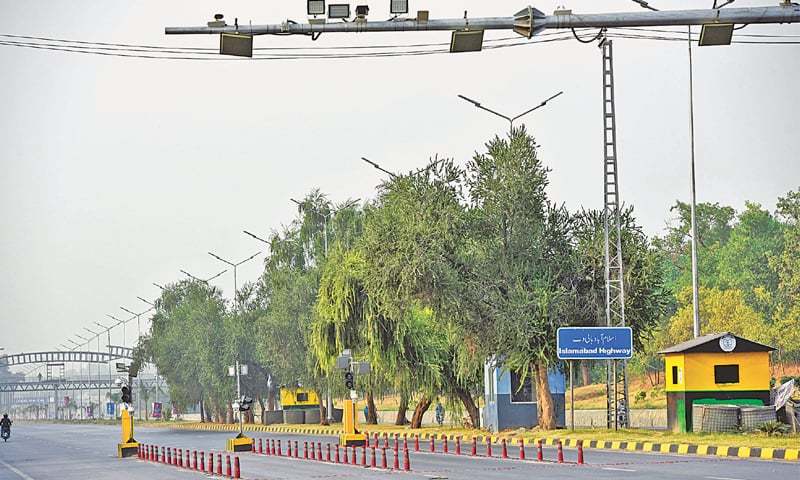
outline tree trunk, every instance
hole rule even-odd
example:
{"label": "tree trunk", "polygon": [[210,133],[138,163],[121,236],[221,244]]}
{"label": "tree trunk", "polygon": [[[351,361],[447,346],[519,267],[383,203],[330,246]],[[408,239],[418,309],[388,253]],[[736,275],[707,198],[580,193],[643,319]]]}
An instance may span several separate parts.
{"label": "tree trunk", "polygon": [[267,409],[270,411],[274,411],[276,408],[276,396],[274,387],[270,387],[268,392],[267,403]]}
{"label": "tree trunk", "polygon": [[257,399],[261,410],[260,419],[261,424],[265,424],[265,403],[263,398],[261,396]]}
{"label": "tree trunk", "polygon": [[547,373],[547,365],[541,362],[535,365],[535,372],[536,386],[538,405],[538,424],[541,429],[548,430],[552,430],[557,429],[555,409],[553,399],[550,391]]}
{"label": "tree trunk", "polygon": [[582,382],[582,386],[588,386],[591,382],[590,374],[589,361],[583,359],[580,363],[581,376]]}
{"label": "tree trunk", "polygon": [[377,412],[376,407],[374,401],[374,395],[370,390],[367,394],[367,404],[368,408],[367,421],[366,423],[372,425],[377,425],[378,422],[377,417]]}
{"label": "tree trunk", "polygon": [[226,417],[225,422],[226,424],[230,424],[234,423],[234,414],[232,406],[228,403],[226,406]]}
{"label": "tree trunk", "polygon": [[325,400],[322,395],[318,395],[319,402],[320,418],[320,425],[329,425],[327,417],[327,409],[325,405]]}
{"label": "tree trunk", "polygon": [[473,428],[480,428],[479,410],[468,390],[459,386],[455,388],[455,393],[462,402],[470,418],[471,426]]}
{"label": "tree trunk", "polygon": [[205,421],[205,415],[204,402],[202,398],[201,398],[199,402],[200,418],[201,423],[204,423]]}
{"label": "tree trunk", "polygon": [[431,405],[431,399],[425,396],[420,399],[415,408],[411,421],[411,428],[420,428],[422,424],[423,417],[425,413]]}
{"label": "tree trunk", "polygon": [[402,392],[400,398],[396,420],[394,424],[400,426],[408,424],[408,421],[406,417],[406,413],[408,409],[408,395]]}

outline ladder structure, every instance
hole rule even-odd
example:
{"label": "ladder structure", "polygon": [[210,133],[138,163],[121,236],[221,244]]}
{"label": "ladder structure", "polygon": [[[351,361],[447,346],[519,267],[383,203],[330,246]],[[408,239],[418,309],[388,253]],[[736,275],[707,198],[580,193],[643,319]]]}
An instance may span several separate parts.
{"label": "ladder structure", "polygon": [[[606,321],[608,327],[626,326],[625,317],[624,275],[622,248],[618,170],[616,134],[615,100],[612,41],[604,38],[600,42],[603,64],[603,111],[604,133],[604,220],[605,266]],[[607,428],[625,428],[629,425],[627,367],[627,361],[608,360],[607,369]]]}

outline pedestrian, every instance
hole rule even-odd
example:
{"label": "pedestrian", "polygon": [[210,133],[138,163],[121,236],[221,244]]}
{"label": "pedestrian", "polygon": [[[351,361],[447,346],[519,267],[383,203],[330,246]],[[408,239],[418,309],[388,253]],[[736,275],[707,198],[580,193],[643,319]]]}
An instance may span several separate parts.
{"label": "pedestrian", "polygon": [[437,399],[437,404],[435,408],[435,415],[436,421],[440,427],[443,425],[444,419],[444,408],[440,401],[438,400]]}
{"label": "pedestrian", "polygon": [[364,408],[363,413],[364,411],[364,416],[365,420],[364,421],[365,423],[369,423],[369,410],[368,405],[365,405]]}

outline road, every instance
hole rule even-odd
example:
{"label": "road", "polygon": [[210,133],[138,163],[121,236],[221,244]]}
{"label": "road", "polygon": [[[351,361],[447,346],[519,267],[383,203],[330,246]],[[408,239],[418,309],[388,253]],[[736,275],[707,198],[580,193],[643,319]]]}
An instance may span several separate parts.
{"label": "road", "polygon": [[[792,462],[680,456],[660,454],[587,450],[585,454],[586,465],[580,466],[570,463],[542,462],[423,453],[410,454],[412,473],[394,472],[246,453],[240,454],[243,479],[372,479],[376,478],[427,479],[507,479],[511,480],[537,478],[560,479],[656,479],[763,480],[767,478],[800,479],[800,463]],[[203,474],[131,458],[122,460],[115,457],[119,431],[117,427],[80,425],[21,425],[15,425],[11,440],[4,444],[0,443],[0,480],[75,480],[124,478],[128,480],[159,480],[208,478]],[[209,452],[220,452],[231,433],[215,432],[140,428],[136,439],[143,443]],[[303,441],[312,440],[311,436],[257,434],[255,438],[281,439],[285,451],[288,440],[299,440],[301,456]],[[312,437],[324,447],[328,443],[336,443],[333,437]],[[565,461],[574,462],[576,458],[575,450],[565,449]],[[551,460],[557,456],[554,449],[545,449],[544,458]],[[509,448],[509,456],[518,456],[518,447]],[[535,458],[535,449],[526,449],[527,458]],[[496,446],[493,452],[496,457],[501,450]],[[462,447],[463,453],[469,454],[469,447]],[[423,442],[421,446],[424,451],[430,445]],[[482,455],[485,451],[482,445],[478,453]],[[442,444],[435,448],[441,453]]]}

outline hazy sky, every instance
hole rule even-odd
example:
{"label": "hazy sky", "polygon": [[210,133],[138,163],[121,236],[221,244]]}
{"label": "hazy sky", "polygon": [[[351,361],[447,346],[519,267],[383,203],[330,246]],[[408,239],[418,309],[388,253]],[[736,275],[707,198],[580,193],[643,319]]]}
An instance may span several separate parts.
{"label": "hazy sky", "polygon": [[[10,353],[51,348],[108,314],[127,318],[120,305],[137,311],[147,306],[135,297],[154,298],[160,293],[150,282],[165,283],[181,279],[181,267],[199,276],[210,276],[224,267],[205,252],[243,260],[263,246],[242,234],[244,228],[264,235],[290,221],[296,210],[290,200],[318,186],[334,200],[373,197],[381,175],[358,160],[363,155],[399,172],[420,167],[435,153],[466,161],[491,135],[504,132],[507,124],[457,99],[459,92],[509,114],[519,113],[561,89],[566,94],[526,120],[541,146],[543,161],[552,168],[550,196],[572,208],[602,208],[602,113],[601,62],[598,47],[571,41],[465,54],[418,57],[333,60],[199,62],[128,59],[0,47],[0,306],[0,346]],[[695,50],[698,199],[741,207],[747,199],[773,208],[777,196],[800,186],[800,164],[797,153],[800,63],[800,46],[739,45]],[[649,233],[661,233],[675,199],[688,200],[689,182],[687,55],[685,43],[614,40],[622,198],[636,207],[638,217]],[[0,0],[4,19],[2,33],[137,44],[216,47],[216,36],[165,37],[163,26],[201,25],[217,12],[256,24],[305,19],[305,1],[34,1]],[[512,15],[526,4],[517,0],[411,0],[411,10],[429,8],[433,17]],[[449,32],[395,34],[323,35],[316,45],[447,42]],[[534,4],[550,14],[561,3],[579,12],[632,11],[640,7],[624,0],[547,1]],[[310,46],[308,37],[258,37],[257,46]],[[751,26],[740,33],[800,34],[800,26]],[[653,1],[662,8],[708,8],[712,1]],[[257,278],[262,264],[257,260],[239,269],[240,282]],[[372,1],[372,19],[384,19],[388,13],[388,1]],[[234,281],[230,272],[214,282],[230,296]],[[778,0],[738,1],[735,6],[776,5]],[[132,345],[135,322],[127,330],[127,343]],[[115,332],[113,343],[122,343],[122,332]]]}

